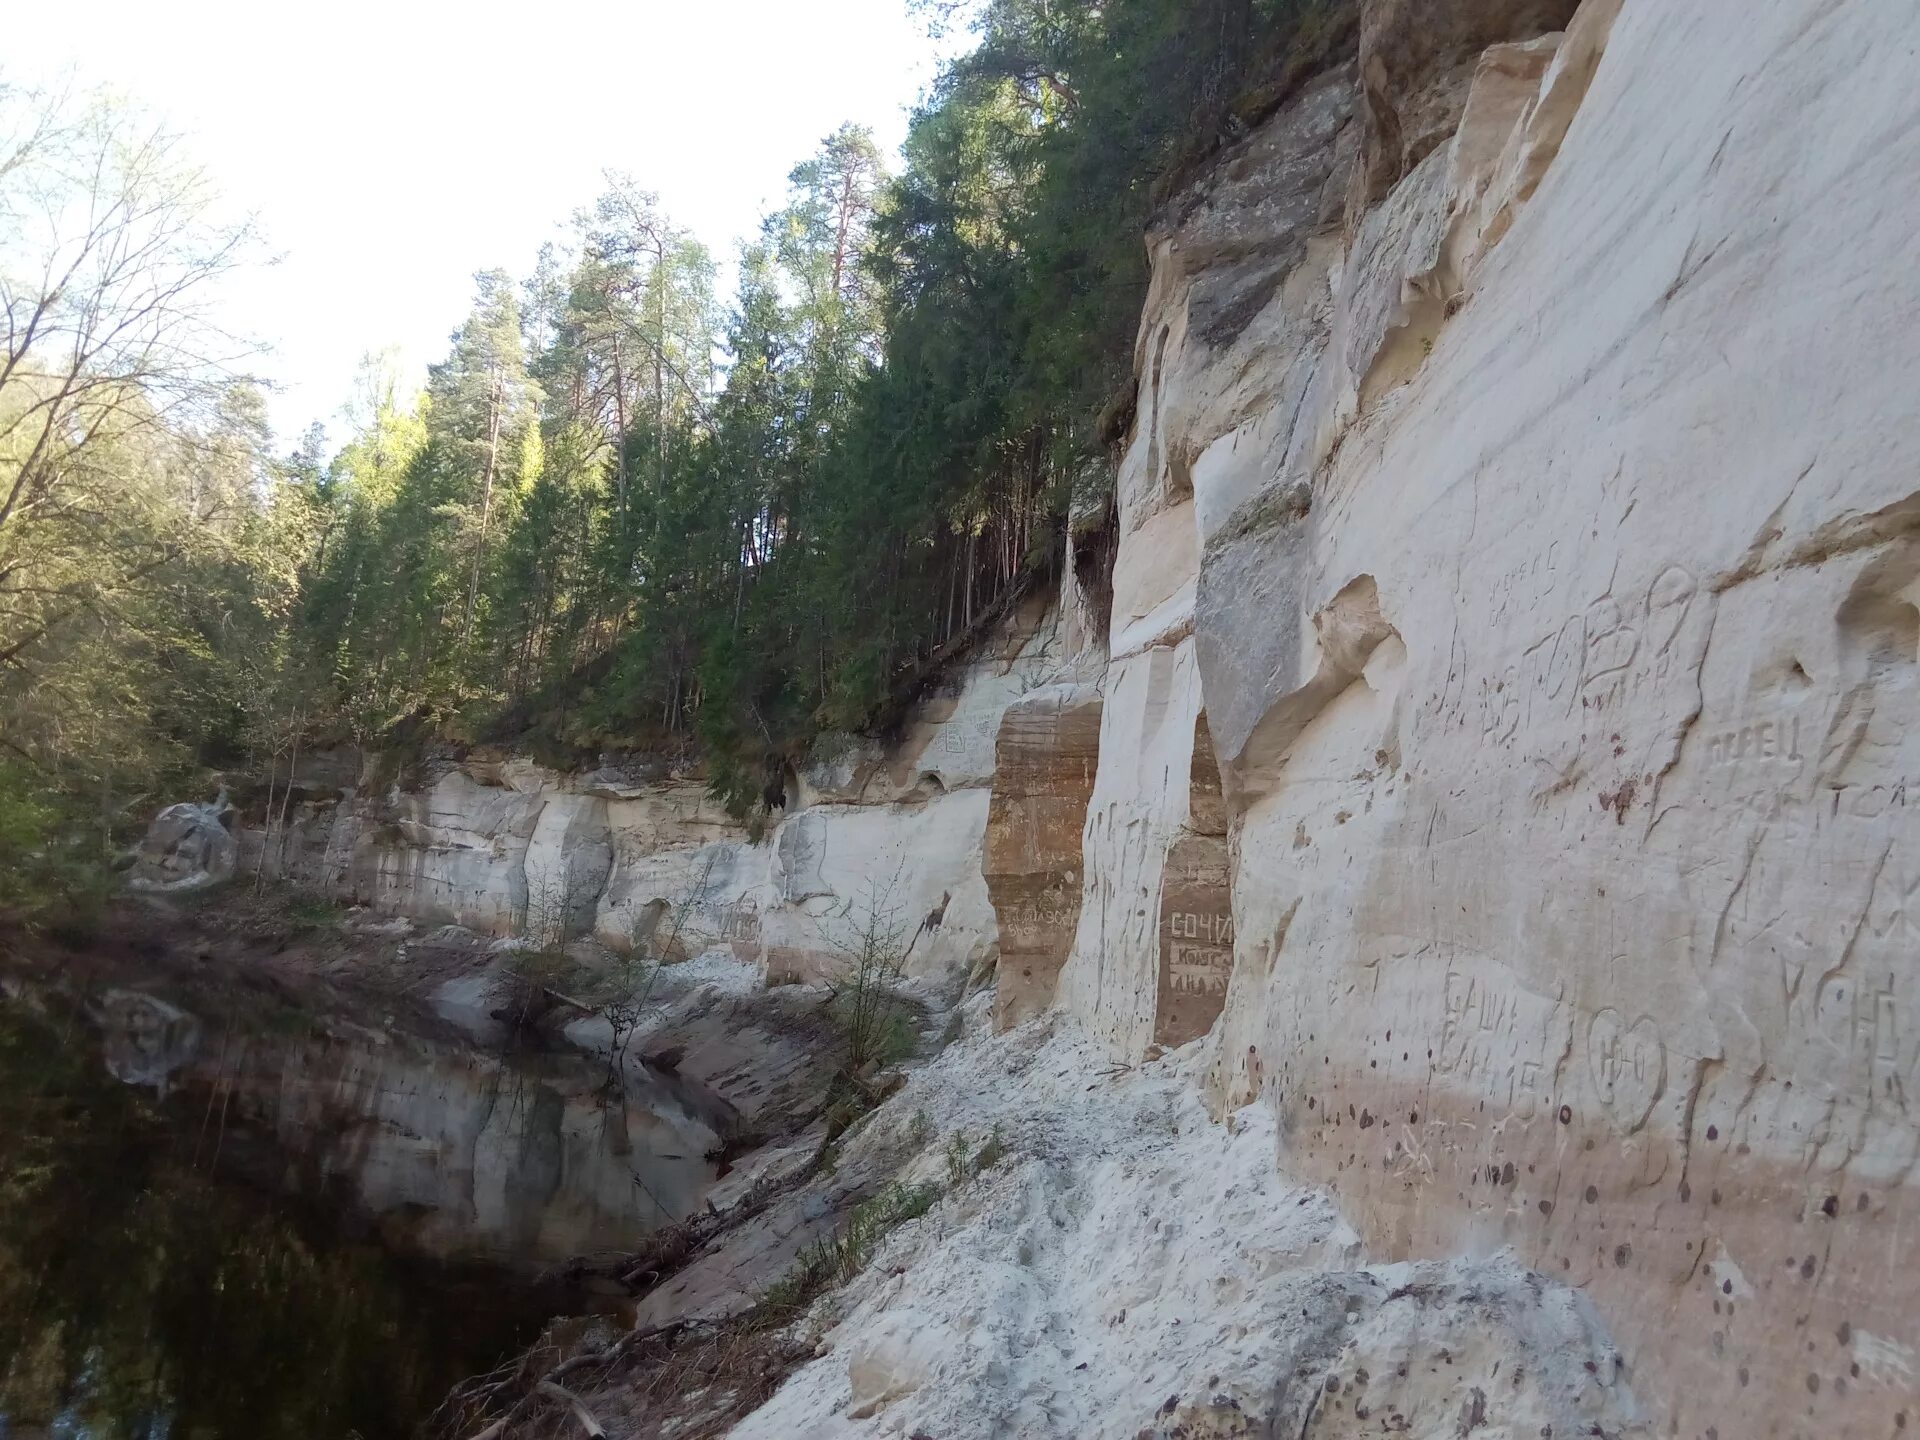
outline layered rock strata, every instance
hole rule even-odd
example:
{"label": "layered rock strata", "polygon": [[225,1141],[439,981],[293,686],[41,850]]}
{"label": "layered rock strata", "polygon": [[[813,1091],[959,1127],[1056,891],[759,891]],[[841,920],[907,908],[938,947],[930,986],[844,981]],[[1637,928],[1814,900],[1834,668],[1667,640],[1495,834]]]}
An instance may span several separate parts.
{"label": "layered rock strata", "polygon": [[1287,1166],[1328,1184],[1376,1254],[1397,1259],[1513,1246],[1528,1265],[1587,1288],[1621,1340],[1623,1369],[1678,1435],[1887,1435],[1919,1420],[1920,1315],[1899,1276],[1916,1210],[1919,973],[1905,917],[1920,830],[1905,805],[1920,676],[1915,410],[1908,397],[1920,96],[1910,79],[1920,22],[1908,7],[1587,2],[1577,9],[1488,4],[1422,38],[1407,6],[1372,6],[1357,69],[1313,83],[1171,210],[1153,239],[1154,293],[1140,333],[1138,418],[1123,470],[1114,639],[1080,932],[1059,993],[1127,1056],[1146,1053],[1180,960],[1151,921],[1164,912],[1202,716],[1231,808],[1232,978],[1213,1044],[1215,1101],[1224,1112],[1258,1099],[1278,1111]]}
{"label": "layered rock strata", "polygon": [[995,1019],[1002,1026],[1017,1024],[1049,1008],[1079,918],[1082,887],[1082,836],[1098,758],[1102,697],[1094,685],[1062,685],[1046,689],[1008,708],[1000,727],[985,854],[985,875],[999,930]]}
{"label": "layered rock strata", "polygon": [[1671,1436],[1883,1436],[1920,1424],[1920,1316],[1902,1279],[1920,1202],[1915,922],[1920,830],[1906,803],[1920,723],[1920,416],[1909,396],[1920,180],[1919,18],[1910,6],[1624,0],[1369,0],[1357,60],[1310,81],[1158,217],[1136,360],[1138,396],[1119,466],[1110,614],[1101,626],[1084,588],[1015,628],[891,747],[851,742],[791,781],[792,810],[758,846],[713,811],[694,776],[556,775],[517,763],[442,765],[423,790],[301,802],[285,869],[389,906],[517,933],[551,916],[616,948],[671,935],[689,951],[726,943],[772,978],[827,974],[876,904],[911,943],[916,972],[948,982],[998,954],[1000,1024],[1064,1006],[1127,1063],[1202,1036],[1215,1114],[1270,1109],[1287,1170],[1327,1186],[1373,1259],[1394,1262],[1497,1252],[1590,1296],[1620,1348],[1595,1352]]}
{"label": "layered rock strata", "polygon": [[954,984],[993,956],[998,930],[982,866],[1001,715],[1024,698],[1099,665],[1097,652],[1082,656],[1055,606],[1031,604],[907,717],[904,733],[890,746],[848,737],[830,743],[787,784],[787,805],[765,837],[755,840],[708,796],[701,774],[654,759],[610,759],[594,771],[558,772],[524,758],[484,752],[427,760],[402,783],[382,774],[382,757],[325,752],[304,756],[272,816],[242,834],[241,873],[266,870],[328,894],[413,918],[556,946],[584,936],[620,953],[640,948],[676,960],[724,946],[778,983],[838,974],[874,938],[906,956],[908,973],[942,986]]}

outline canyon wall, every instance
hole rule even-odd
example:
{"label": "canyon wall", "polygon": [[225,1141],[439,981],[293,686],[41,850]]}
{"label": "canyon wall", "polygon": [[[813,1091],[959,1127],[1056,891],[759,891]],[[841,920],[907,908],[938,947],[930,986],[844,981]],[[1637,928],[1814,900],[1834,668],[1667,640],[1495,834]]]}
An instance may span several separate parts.
{"label": "canyon wall", "polygon": [[774,983],[820,979],[845,969],[869,936],[906,951],[909,975],[949,989],[995,957],[999,929],[982,869],[1001,717],[1010,709],[1099,670],[1101,655],[1049,599],[1026,604],[910,712],[889,743],[846,736],[822,745],[812,761],[787,777],[785,803],[763,835],[751,835],[709,796],[699,768],[649,756],[606,757],[594,770],[558,771],[502,751],[431,755],[403,768],[377,754],[314,752],[297,761],[270,812],[255,809],[240,835],[239,874],[266,870],[312,890],[418,920],[554,946],[588,937],[619,953],[644,945],[677,959],[725,946]]}
{"label": "canyon wall", "polygon": [[1128,1063],[1200,1039],[1215,1115],[1270,1107],[1285,1169],[1326,1186],[1375,1258],[1515,1255],[1529,1268],[1589,1293],[1618,1345],[1615,1368],[1672,1436],[1889,1436],[1920,1420],[1920,1311],[1906,1294],[1904,1228],[1920,1219],[1919,1027],[1920,823],[1907,809],[1920,732],[1920,417],[1910,379],[1920,274],[1920,14],[1911,5],[1749,0],[1367,0],[1357,58],[1306,80],[1157,217],[1132,424],[1118,459],[1111,615],[1100,625],[1071,559],[1057,604],[1024,612],[888,745],[847,740],[789,779],[786,812],[756,841],[714,809],[697,774],[631,761],[566,775],[500,756],[430,761],[412,788],[376,782],[377,763],[297,787],[292,826],[265,843],[269,866],[338,894],[479,930],[730,947],[771,980],[816,978],[844,965],[862,917],[884,911],[921,977],[948,988],[997,957],[999,1024],[1064,1007]]}
{"label": "canyon wall", "polygon": [[[1328,1185],[1376,1254],[1393,1259],[1513,1248],[1536,1270],[1587,1288],[1615,1331],[1624,1372],[1677,1436],[1891,1435],[1914,1421],[1920,1334],[1901,1237],[1920,1215],[1915,889],[1920,829],[1906,802],[1920,728],[1920,414],[1912,395],[1920,186],[1919,12],[1906,5],[1588,0],[1579,6],[1451,0],[1366,7],[1358,65],[1314,80],[1167,210],[1151,238],[1153,291],[1140,333],[1138,412],[1122,466],[1111,667],[1085,839],[1085,893],[1058,994],[1128,1058],[1193,1032],[1194,943],[1225,936],[1231,952],[1213,1034],[1212,1091],[1222,1113],[1260,1099],[1279,1112],[1285,1166]],[[1217,760],[1231,865],[1191,865]]]}

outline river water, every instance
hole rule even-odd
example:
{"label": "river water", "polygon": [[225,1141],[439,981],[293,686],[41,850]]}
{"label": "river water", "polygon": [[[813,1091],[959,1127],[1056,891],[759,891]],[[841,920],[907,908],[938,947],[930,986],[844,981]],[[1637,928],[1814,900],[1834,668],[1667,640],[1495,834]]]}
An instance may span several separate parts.
{"label": "river water", "polygon": [[[427,1227],[443,1244],[395,1244],[436,1205],[435,1183],[475,1188],[472,1146],[464,1156],[437,1137],[408,1134],[383,1110],[397,1088],[418,1109],[414,1061],[333,1090],[342,1104],[298,1111],[324,1130],[304,1154],[275,1145],[271,1113],[295,1081],[272,1070],[250,1087],[191,1082],[235,1048],[189,1009],[85,982],[9,975],[0,990],[0,1440],[250,1440],[403,1437],[414,1433],[457,1379],[489,1370],[533,1341],[552,1314],[586,1308],[580,1296],[534,1280],[535,1267],[448,1257],[448,1223]],[[248,1038],[254,1055],[289,1054],[310,1069],[318,1040],[304,1022],[273,1026],[256,1014]],[[381,1157],[380,1181],[392,1191],[389,1151],[409,1146],[429,1198],[366,1193],[367,1155]],[[566,1197],[560,1175],[534,1208],[543,1215]]]}

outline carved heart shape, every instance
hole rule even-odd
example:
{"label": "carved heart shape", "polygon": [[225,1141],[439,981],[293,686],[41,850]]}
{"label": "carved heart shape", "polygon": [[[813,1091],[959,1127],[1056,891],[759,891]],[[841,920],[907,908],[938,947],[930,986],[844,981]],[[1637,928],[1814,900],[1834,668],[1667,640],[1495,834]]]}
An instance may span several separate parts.
{"label": "carved heart shape", "polygon": [[1619,1012],[1608,1007],[1596,1013],[1588,1025],[1588,1058],[1591,1077],[1602,1106],[1623,1135],[1633,1134],[1644,1126],[1665,1085],[1666,1049],[1658,1027],[1651,1017],[1643,1016],[1629,1024]]}

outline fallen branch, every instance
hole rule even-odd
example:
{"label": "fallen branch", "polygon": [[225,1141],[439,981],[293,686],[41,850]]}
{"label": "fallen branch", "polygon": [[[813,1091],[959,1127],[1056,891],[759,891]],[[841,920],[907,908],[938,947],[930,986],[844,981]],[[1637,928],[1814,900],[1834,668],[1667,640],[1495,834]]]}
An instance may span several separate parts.
{"label": "fallen branch", "polygon": [[575,1394],[550,1380],[542,1380],[536,1388],[538,1393],[559,1401],[567,1406],[590,1440],[606,1440],[606,1430]]}
{"label": "fallen branch", "polygon": [[584,1352],[561,1363],[548,1372],[542,1383],[553,1382],[593,1366],[614,1364],[635,1347],[651,1340],[671,1340],[694,1322],[686,1320],[677,1320],[665,1324],[631,1331],[612,1344],[602,1349]]}

